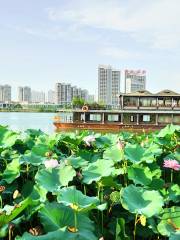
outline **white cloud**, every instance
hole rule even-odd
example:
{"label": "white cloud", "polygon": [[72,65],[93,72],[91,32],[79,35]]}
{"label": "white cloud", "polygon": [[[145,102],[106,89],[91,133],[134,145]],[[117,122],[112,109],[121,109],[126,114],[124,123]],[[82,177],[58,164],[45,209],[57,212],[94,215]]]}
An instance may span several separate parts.
{"label": "white cloud", "polygon": [[124,32],[131,34],[131,37],[139,41],[143,41],[149,44],[150,47],[157,48],[167,48],[172,49],[180,45],[180,0],[148,0],[144,1],[140,0],[113,0],[109,1],[105,0],[73,0],[69,3],[61,8],[49,8],[48,13],[49,19],[53,21],[66,22],[70,24],[74,23],[80,26],[89,26],[89,27],[106,29]]}

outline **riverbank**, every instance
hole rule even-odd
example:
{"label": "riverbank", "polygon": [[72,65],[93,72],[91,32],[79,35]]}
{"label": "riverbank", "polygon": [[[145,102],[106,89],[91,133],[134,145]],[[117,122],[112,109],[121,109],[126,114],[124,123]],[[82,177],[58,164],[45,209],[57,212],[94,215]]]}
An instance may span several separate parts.
{"label": "riverbank", "polygon": [[51,110],[45,109],[46,110],[40,109],[10,109],[12,110],[6,109],[0,109],[0,112],[17,112],[18,113],[19,112],[24,113],[22,112],[27,113],[27,112],[30,113],[55,113],[59,111],[55,110]]}

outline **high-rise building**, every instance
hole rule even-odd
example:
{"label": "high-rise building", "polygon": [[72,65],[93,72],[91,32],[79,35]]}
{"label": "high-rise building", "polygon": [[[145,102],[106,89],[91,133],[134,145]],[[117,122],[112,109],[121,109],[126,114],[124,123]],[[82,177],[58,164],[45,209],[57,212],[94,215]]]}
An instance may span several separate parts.
{"label": "high-rise building", "polygon": [[47,102],[51,104],[54,104],[55,102],[55,91],[51,90],[49,90],[48,93],[47,98]]}
{"label": "high-rise building", "polygon": [[84,89],[78,88],[75,86],[72,87],[70,84],[60,83],[56,83],[55,90],[55,103],[58,104],[63,104],[61,105],[67,104],[71,104],[72,101],[74,97],[84,98],[82,99],[87,100],[88,96],[88,91]]}
{"label": "high-rise building", "polygon": [[31,88],[27,86],[23,87],[18,87],[18,101],[21,103],[30,103],[31,101]]}
{"label": "high-rise building", "polygon": [[121,73],[120,70],[113,69],[110,65],[99,65],[98,70],[98,101],[104,103],[102,104],[111,105],[118,105],[119,103],[120,84]]}
{"label": "high-rise building", "polygon": [[72,93],[71,86],[70,84],[62,83],[56,83],[55,90],[55,103],[58,104],[62,104],[62,105],[66,104],[70,104],[72,100]]}
{"label": "high-rise building", "polygon": [[86,101],[88,101],[88,91],[86,89],[82,89],[84,90],[81,90],[81,96],[80,97]]}
{"label": "high-rise building", "polygon": [[78,97],[78,88],[76,86],[72,86],[71,89],[72,100],[74,97]]}
{"label": "high-rise building", "polygon": [[10,103],[11,101],[11,86],[6,84],[4,85],[0,85],[0,102],[5,103]]}
{"label": "high-rise building", "polygon": [[34,91],[34,89],[31,93],[31,102],[34,103],[45,103],[45,93],[42,91]]}
{"label": "high-rise building", "polygon": [[125,70],[125,93],[129,93],[141,90],[145,90],[146,88],[146,71],[144,70],[139,70],[135,71],[131,70]]}

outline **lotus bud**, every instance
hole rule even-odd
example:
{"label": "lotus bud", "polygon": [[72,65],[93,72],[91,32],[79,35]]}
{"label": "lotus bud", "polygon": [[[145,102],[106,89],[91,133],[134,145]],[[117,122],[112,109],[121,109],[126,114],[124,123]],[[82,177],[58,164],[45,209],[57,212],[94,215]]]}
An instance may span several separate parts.
{"label": "lotus bud", "polygon": [[46,168],[55,168],[59,166],[59,164],[57,160],[55,159],[52,159],[44,161],[44,164]]}
{"label": "lotus bud", "polygon": [[124,142],[119,139],[117,142],[117,147],[119,150],[123,150],[125,146]]}

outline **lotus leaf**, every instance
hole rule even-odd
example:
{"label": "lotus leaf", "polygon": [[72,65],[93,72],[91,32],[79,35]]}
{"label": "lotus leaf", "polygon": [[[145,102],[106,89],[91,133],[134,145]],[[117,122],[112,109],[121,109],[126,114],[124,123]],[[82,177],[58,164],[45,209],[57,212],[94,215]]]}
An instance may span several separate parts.
{"label": "lotus leaf", "polygon": [[83,194],[82,193],[81,191],[77,190],[76,189],[73,185],[72,187],[64,188],[59,191],[57,197],[58,202],[64,204],[65,206],[69,206],[80,212],[85,211],[87,211],[91,209],[96,208],[97,205],[99,205],[99,199],[96,197],[89,197]]}
{"label": "lotus leaf", "polygon": [[3,173],[3,179],[9,184],[13,182],[14,180],[20,176],[20,167],[19,158],[16,158],[12,160],[12,162],[8,164],[4,172]]}
{"label": "lotus leaf", "polygon": [[87,184],[91,184],[94,181],[98,181],[103,177],[105,177],[110,176],[114,169],[113,165],[114,165],[113,161],[111,160],[106,160],[100,159],[93,163],[91,163],[85,168],[84,168],[82,173],[83,177],[83,182]]}
{"label": "lotus leaf", "polygon": [[43,187],[47,190],[51,192],[57,191],[61,186],[67,186],[69,182],[73,180],[73,178],[76,174],[75,170],[70,166],[61,166],[58,168],[42,169],[38,171],[35,177],[37,183]]}
{"label": "lotus leaf", "polygon": [[119,150],[117,146],[112,146],[114,147],[108,148],[106,149],[103,155],[104,160],[105,159],[109,159],[114,161],[115,162],[121,162],[119,161],[123,160],[124,156],[124,152],[123,150]]}
{"label": "lotus leaf", "polygon": [[160,213],[162,211],[162,207],[164,203],[163,200],[162,196],[160,195],[158,191],[153,191],[155,190],[149,191],[151,190],[145,190],[145,189],[141,187],[137,187],[133,185],[129,185],[129,186],[121,190],[121,203],[124,208],[128,210],[132,213],[143,215],[149,218]]}
{"label": "lotus leaf", "polygon": [[145,186],[150,184],[152,180],[152,174],[149,168],[148,167],[132,166],[128,168],[128,178],[132,180],[134,180],[132,181],[136,184],[146,185]]}
{"label": "lotus leaf", "polygon": [[171,207],[173,208],[168,208],[164,209],[164,213],[163,214],[160,222],[157,227],[161,235],[166,236],[171,236],[169,235],[177,233],[178,229],[180,229],[180,207]]}

